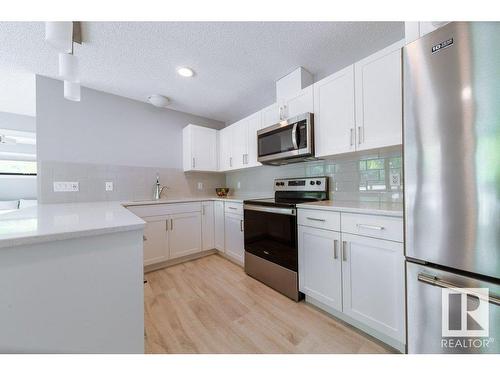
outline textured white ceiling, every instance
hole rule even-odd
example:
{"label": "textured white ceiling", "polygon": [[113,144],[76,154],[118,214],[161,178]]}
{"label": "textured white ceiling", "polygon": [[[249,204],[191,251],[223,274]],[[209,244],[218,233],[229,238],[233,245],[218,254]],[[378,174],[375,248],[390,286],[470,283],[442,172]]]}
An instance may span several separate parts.
{"label": "textured white ceiling", "polygon": [[[195,114],[230,123],[275,101],[275,81],[298,66],[303,66],[319,79],[391,43],[404,37],[404,23],[398,22],[83,22],[82,27],[84,45],[75,47],[75,55],[79,57],[82,85],[92,88],[146,102],[147,96],[153,93],[163,94],[171,98],[170,108]],[[0,67],[16,67],[57,79],[57,54],[44,40],[44,23],[27,22],[0,22]],[[197,74],[191,80],[176,75],[176,66],[191,66]]]}

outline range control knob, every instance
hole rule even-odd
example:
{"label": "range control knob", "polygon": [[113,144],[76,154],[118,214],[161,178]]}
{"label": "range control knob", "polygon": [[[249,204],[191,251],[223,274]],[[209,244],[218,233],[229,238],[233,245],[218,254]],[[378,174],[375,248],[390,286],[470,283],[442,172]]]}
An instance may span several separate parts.
{"label": "range control knob", "polygon": [[317,185],[321,185],[321,181],[319,180],[317,180],[316,183]]}
{"label": "range control knob", "polygon": [[310,181],[310,185],[314,185],[316,183],[314,181]]}
{"label": "range control knob", "polygon": [[275,184],[276,186],[280,186],[280,182],[276,182]]}

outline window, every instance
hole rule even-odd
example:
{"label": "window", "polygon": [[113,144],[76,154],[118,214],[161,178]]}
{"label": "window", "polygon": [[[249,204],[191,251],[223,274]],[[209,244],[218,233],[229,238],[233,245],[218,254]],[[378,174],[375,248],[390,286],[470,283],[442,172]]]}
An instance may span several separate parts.
{"label": "window", "polygon": [[0,175],[37,175],[36,150],[36,140],[34,132],[18,131],[7,129],[0,129]]}

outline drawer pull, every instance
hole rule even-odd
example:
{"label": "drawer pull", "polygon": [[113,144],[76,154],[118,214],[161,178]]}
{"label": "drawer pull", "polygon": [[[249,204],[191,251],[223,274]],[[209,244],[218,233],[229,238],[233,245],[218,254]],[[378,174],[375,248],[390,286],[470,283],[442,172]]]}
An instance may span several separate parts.
{"label": "drawer pull", "polygon": [[334,240],[334,259],[338,259],[338,240]]}
{"label": "drawer pull", "polygon": [[378,226],[365,224],[357,224],[358,229],[363,229],[378,230],[380,231],[386,229],[382,226]]}
{"label": "drawer pull", "polygon": [[238,210],[236,209],[238,208],[234,207],[229,206],[228,208],[234,210]]}
{"label": "drawer pull", "polygon": [[325,219],[321,219],[310,217],[305,217],[309,220],[321,222],[325,222],[326,221]]}
{"label": "drawer pull", "polygon": [[342,259],[344,262],[347,261],[347,241],[342,241]]}

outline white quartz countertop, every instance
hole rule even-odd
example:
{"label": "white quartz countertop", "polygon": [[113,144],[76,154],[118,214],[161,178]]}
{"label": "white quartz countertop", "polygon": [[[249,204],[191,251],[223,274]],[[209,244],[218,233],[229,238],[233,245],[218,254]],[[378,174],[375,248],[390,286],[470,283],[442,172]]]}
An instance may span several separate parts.
{"label": "white quartz countertop", "polygon": [[243,203],[244,200],[270,198],[267,196],[231,196],[224,198],[210,196],[208,197],[180,198],[176,199],[145,200],[143,201],[131,201],[122,203],[125,207],[132,206],[164,204],[180,203],[191,202],[214,201],[226,201],[230,202]]}
{"label": "white quartz countertop", "polygon": [[401,217],[403,216],[403,203],[383,202],[374,202],[352,201],[341,201],[327,200],[325,201],[306,203],[297,205],[298,208],[302,208],[324,210],[355,213],[379,215]]}
{"label": "white quartz countertop", "polygon": [[140,229],[144,228],[145,222],[128,210],[119,202],[87,202],[83,203],[43,204],[0,214],[0,248],[60,240]]}

